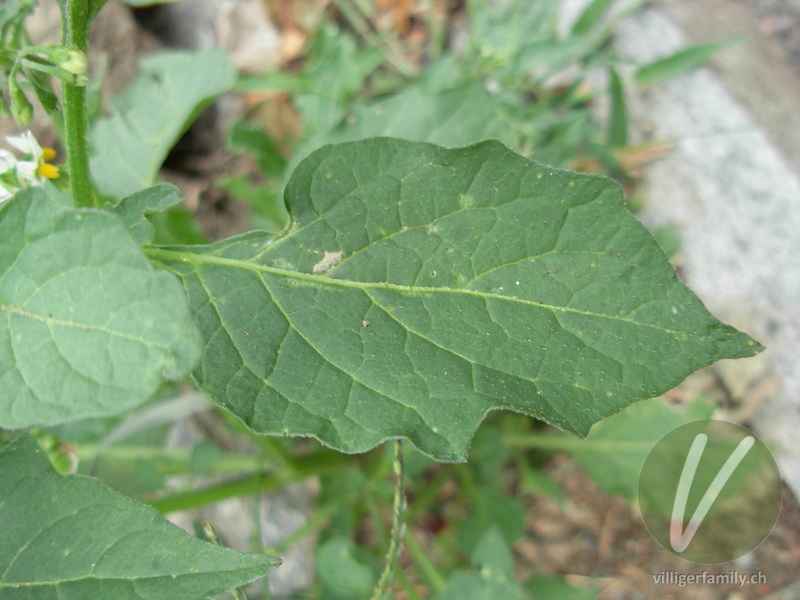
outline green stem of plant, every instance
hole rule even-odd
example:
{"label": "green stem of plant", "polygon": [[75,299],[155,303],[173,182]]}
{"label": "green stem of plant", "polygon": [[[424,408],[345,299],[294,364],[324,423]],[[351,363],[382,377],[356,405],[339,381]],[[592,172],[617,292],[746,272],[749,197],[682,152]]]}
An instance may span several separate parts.
{"label": "green stem of plant", "polygon": [[352,501],[353,497],[345,496],[322,507],[303,525],[291,533],[288,537],[272,548],[264,549],[264,553],[269,554],[280,555],[284,554],[293,546],[306,536],[320,528],[339,510],[346,504]]}
{"label": "green stem of plant", "polygon": [[393,571],[398,560],[406,527],[405,520],[407,505],[405,493],[405,472],[401,441],[397,439],[395,449],[395,456],[393,464],[396,480],[394,494],[392,532],[386,559],[386,564],[372,595],[371,600],[381,600],[386,592],[392,578]]}
{"label": "green stem of plant", "polygon": [[[79,207],[95,207],[95,197],[89,171],[88,120],[86,88],[65,82],[62,87],[62,96],[65,132],[65,138],[74,204]],[[61,0],[63,33],[61,42],[65,46],[74,47],[85,53],[88,51],[91,22],[90,0]]]}
{"label": "green stem of plant", "polygon": [[424,600],[416,590],[403,569],[397,570],[397,576],[400,583],[409,599],[410,600]]}
{"label": "green stem of plant", "polygon": [[[157,447],[139,446],[117,446],[81,445],[78,456],[82,464],[88,464],[99,458],[117,463],[133,463],[140,459],[146,460],[155,466],[160,475],[168,475],[184,473],[192,468],[191,449],[166,449]],[[264,462],[261,456],[230,453],[223,453],[221,457],[205,471],[205,474],[225,474],[251,472],[263,469]]]}
{"label": "green stem of plant", "polygon": [[406,547],[420,570],[420,572],[433,592],[432,596],[437,596],[443,592],[446,586],[445,579],[432,562],[413,534],[409,534],[405,540]]}
{"label": "green stem of plant", "polygon": [[292,474],[281,476],[260,472],[200,489],[174,494],[163,498],[144,500],[161,513],[165,513],[181,510],[186,510],[213,503],[229,498],[267,491],[273,491],[310,476],[332,473],[348,467],[351,463],[351,459],[348,455],[324,451],[296,459],[295,470]]}

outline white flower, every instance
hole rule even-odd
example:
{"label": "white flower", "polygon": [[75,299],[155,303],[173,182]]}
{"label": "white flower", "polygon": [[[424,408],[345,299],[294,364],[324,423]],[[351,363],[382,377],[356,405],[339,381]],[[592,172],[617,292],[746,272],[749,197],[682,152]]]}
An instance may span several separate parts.
{"label": "white flower", "polygon": [[15,166],[17,160],[12,153],[4,149],[0,148],[0,174],[4,173],[14,166]]}
{"label": "white flower", "polygon": [[6,201],[10,198],[12,197],[13,193],[1,184],[0,185],[0,204],[4,203]]}
{"label": "white flower", "polygon": [[55,151],[49,148],[42,148],[29,130],[17,136],[10,136],[6,138],[7,142],[17,149],[24,155],[33,160],[18,161],[16,165],[17,175],[23,184],[28,182],[41,184],[42,178],[55,179],[60,175],[57,167],[46,162],[55,158]]}
{"label": "white flower", "polygon": [[8,150],[0,149],[0,203],[5,202],[24,185],[40,185],[46,179],[54,179],[59,177],[59,168],[47,162],[55,157],[55,151],[49,148],[42,148],[30,132],[26,131],[20,135],[7,137],[6,141],[23,155],[23,159],[19,159]]}

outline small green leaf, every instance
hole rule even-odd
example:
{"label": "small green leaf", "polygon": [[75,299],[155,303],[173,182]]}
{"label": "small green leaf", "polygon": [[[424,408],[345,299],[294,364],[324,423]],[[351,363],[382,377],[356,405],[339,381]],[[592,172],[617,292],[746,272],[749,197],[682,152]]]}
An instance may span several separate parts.
{"label": "small green leaf", "polygon": [[559,506],[563,506],[565,499],[565,495],[563,490],[559,484],[543,470],[527,463],[523,462],[519,465],[520,477],[520,486],[523,491],[529,494],[539,494],[548,497],[556,502]]}
{"label": "small green leaf", "polygon": [[135,193],[124,198],[117,206],[112,208],[128,227],[132,236],[139,245],[147,245],[153,241],[155,234],[155,229],[148,219],[150,215],[164,211],[180,203],[182,199],[180,192],[176,186],[169,184],[160,184]]}
{"label": "small green leaf", "polygon": [[525,589],[530,592],[533,599],[583,600],[595,600],[597,597],[597,593],[594,587],[576,587],[557,577],[550,575],[537,573],[530,580],[525,583]]}
{"label": "small green leaf", "polygon": [[620,187],[609,179],[554,170],[531,162],[493,141],[456,149],[394,139],[379,138],[321,148],[294,171],[284,196],[294,222],[280,237],[254,232],[209,246],[177,249],[146,249],[147,254],[181,275],[205,339],[204,359],[193,375],[203,390],[259,433],[314,436],[344,452],[363,452],[388,438],[405,437],[437,460],[463,460],[473,433],[488,411],[505,408],[533,416],[582,436],[593,424],[635,401],[663,393],[697,369],[720,358],[750,356],[761,349],[755,341],[712,317],[697,297],[680,282],[653,238],[625,208]]}
{"label": "small green leaf", "polygon": [[44,452],[29,435],[15,440],[0,452],[0,528],[3,532],[3,542],[0,546],[0,596],[5,600],[32,600],[105,598],[119,600],[205,599],[263,576],[281,562],[275,557],[240,553],[198,540],[162,518],[155,510],[118,494],[96,479],[82,476],[63,476],[55,473]]}
{"label": "small green leaf", "polygon": [[572,36],[581,35],[587,32],[600,22],[615,0],[593,0],[584,10],[573,26],[572,31]]}
{"label": "small green leaf", "polygon": [[513,559],[508,545],[501,532],[495,528],[490,528],[481,537],[471,554],[471,561],[474,571],[453,573],[447,581],[447,586],[437,600],[522,600],[527,598],[520,586],[515,580],[513,574]]}
{"label": "small green leaf", "polygon": [[[144,7],[151,6],[157,4],[163,4],[167,3],[178,2],[182,0],[120,0],[124,3],[134,7]],[[107,0],[101,0],[103,3]]]}
{"label": "small green leaf", "polygon": [[377,578],[370,568],[360,563],[355,556],[357,549],[356,545],[349,539],[344,537],[336,537],[328,540],[319,547],[317,553],[318,571],[329,598],[347,600],[358,598],[367,598],[375,585]]}
{"label": "small green leaf", "polygon": [[617,148],[626,147],[628,140],[628,115],[623,83],[617,71],[612,68],[608,68],[609,80],[610,111],[609,120],[609,128],[608,143],[613,148]]}
{"label": "small green leaf", "polygon": [[231,151],[239,153],[250,152],[255,158],[261,172],[272,177],[280,176],[286,165],[286,160],[281,153],[278,143],[263,128],[250,126],[243,123],[236,123],[231,129],[228,142]]}
{"label": "small green leaf", "polygon": [[12,39],[17,33],[17,29],[21,27],[26,17],[36,8],[37,0],[4,0],[0,5],[0,45],[7,41],[8,32],[12,32]]}
{"label": "small green leaf", "polygon": [[477,568],[482,569],[487,568],[491,570],[494,576],[513,576],[513,559],[509,547],[509,543],[506,539],[501,530],[493,527],[488,529],[481,537],[471,554],[471,563]]}
{"label": "small green leaf", "polygon": [[227,59],[222,49],[213,49],[193,54],[178,52],[165,53],[147,58],[141,62],[142,75],[135,80],[124,94],[110,102],[110,116],[97,121],[91,131],[91,170],[99,190],[104,194],[120,198],[131,194],[154,184],[157,173],[167,154],[202,108],[232,87],[236,77],[235,68]]}
{"label": "small green leaf", "polygon": [[640,85],[648,85],[660,82],[680,74],[703,64],[715,53],[727,47],[741,42],[743,38],[737,37],[717,42],[697,45],[686,48],[674,54],[638,68],[634,80]]}
{"label": "small green leaf", "polygon": [[477,545],[484,533],[490,529],[497,529],[502,535],[506,544],[511,544],[517,541],[524,534],[525,508],[520,499],[504,496],[499,490],[479,488],[478,495],[470,496],[470,511],[459,527],[459,540],[461,549],[470,553]]}
{"label": "small green leaf", "polygon": [[52,114],[58,111],[58,100],[52,89],[50,78],[45,74],[40,71],[28,68],[23,65],[22,69],[24,73],[31,85],[40,102],[47,113]]}
{"label": "small green leaf", "polygon": [[0,427],[17,428],[120,413],[146,400],[165,378],[178,378],[190,372],[200,356],[200,339],[179,284],[171,274],[153,269],[117,217],[102,211],[68,208],[52,203],[41,190],[26,190],[0,208],[0,332]]}
{"label": "small green leaf", "polygon": [[89,0],[89,10],[90,20],[96,18],[99,13],[106,4],[107,0]]}
{"label": "small green leaf", "polygon": [[33,118],[33,107],[26,95],[22,90],[19,85],[13,72],[8,81],[10,103],[10,107],[12,115],[19,125],[25,127],[29,125]]}

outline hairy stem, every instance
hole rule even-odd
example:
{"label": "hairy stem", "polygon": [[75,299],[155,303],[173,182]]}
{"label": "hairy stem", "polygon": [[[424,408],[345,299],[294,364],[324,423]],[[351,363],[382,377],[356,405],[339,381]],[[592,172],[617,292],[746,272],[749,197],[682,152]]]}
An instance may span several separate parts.
{"label": "hairy stem", "polygon": [[[89,170],[88,123],[86,87],[64,82],[62,96],[64,116],[65,139],[74,202],[77,207],[94,207],[96,202]],[[85,54],[88,50],[90,29],[92,17],[90,7],[90,0],[61,0],[63,34],[62,39],[63,45],[76,48]]]}
{"label": "hairy stem", "polygon": [[397,481],[394,492],[392,531],[386,560],[386,564],[370,600],[381,600],[391,582],[393,571],[399,556],[405,531],[405,520],[407,505],[405,493],[405,484],[404,480],[405,474],[401,440],[396,440],[395,457],[393,465]]}

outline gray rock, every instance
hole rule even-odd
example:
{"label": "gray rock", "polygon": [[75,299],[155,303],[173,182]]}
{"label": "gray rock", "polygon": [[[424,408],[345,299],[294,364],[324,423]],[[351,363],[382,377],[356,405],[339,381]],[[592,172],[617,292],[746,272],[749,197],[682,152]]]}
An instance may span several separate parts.
{"label": "gray rock", "polygon": [[[780,383],[753,412],[752,422],[758,435],[776,447],[776,456],[784,478],[796,495],[800,495],[800,455],[795,434],[800,428],[800,218],[800,179],[797,165],[790,163],[751,113],[741,107],[709,68],[702,68],[630,95],[629,99],[636,129],[650,132],[654,140],[674,141],[674,150],[646,169],[647,202],[642,220],[652,228],[668,223],[678,223],[682,246],[684,278],[716,316],[748,332],[768,347],[763,356],[718,366],[723,379],[748,370],[747,363],[759,363],[752,381],[734,382],[748,394],[765,373],[774,372]],[[619,50],[643,63],[672,53],[686,43],[680,29],[659,10],[644,10],[621,26],[614,40]],[[792,125],[776,123],[776,127]]]}

